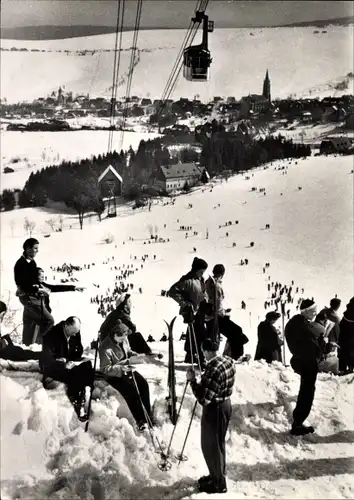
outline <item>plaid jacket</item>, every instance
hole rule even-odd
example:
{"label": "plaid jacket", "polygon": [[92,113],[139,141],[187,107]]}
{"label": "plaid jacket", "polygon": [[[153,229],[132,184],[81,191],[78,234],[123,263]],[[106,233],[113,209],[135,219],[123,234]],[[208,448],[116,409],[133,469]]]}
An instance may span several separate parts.
{"label": "plaid jacket", "polygon": [[217,356],[208,362],[207,367],[203,375],[202,375],[200,383],[193,381],[191,383],[192,390],[199,403],[203,406],[205,406],[211,403],[219,403],[224,401],[231,396],[235,379],[235,368],[233,360],[226,356]]}

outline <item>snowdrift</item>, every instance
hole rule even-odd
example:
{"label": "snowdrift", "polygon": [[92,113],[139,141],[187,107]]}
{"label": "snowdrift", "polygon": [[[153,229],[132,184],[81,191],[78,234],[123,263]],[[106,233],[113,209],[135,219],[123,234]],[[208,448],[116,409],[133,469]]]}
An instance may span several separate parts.
{"label": "snowdrift", "polygon": [[[273,97],[286,98],[289,94],[320,96],[353,93],[353,81],[349,80],[347,87],[337,92],[335,88],[336,84],[343,82],[348,74],[353,71],[353,34],[352,27],[331,26],[326,29],[326,33],[314,33],[313,27],[240,29],[217,29],[210,37],[210,48],[213,58],[210,81],[196,86],[181,77],[171,98],[192,97],[197,93],[203,101],[218,95],[241,97],[250,93],[261,93],[263,80],[267,67],[270,73]],[[112,84],[114,34],[71,39],[36,41],[2,40],[2,48],[28,49],[25,51],[3,51],[1,55],[1,78],[2,98],[6,97],[9,102],[29,100],[45,96],[60,86],[74,93],[96,96],[110,96],[109,88]],[[184,30],[144,30],[139,33],[138,44],[139,49],[131,87],[131,95],[145,96],[160,99],[185,36]],[[133,32],[124,32],[123,39],[118,96],[124,96],[130,58]]]}
{"label": "snowdrift", "polygon": [[[188,425],[194,401],[189,388],[177,427],[171,453],[172,469],[166,473],[158,470],[159,454],[155,453],[149,435],[140,435],[133,429],[129,413],[115,391],[107,393],[102,390],[100,399],[93,402],[93,413],[88,434],[84,432],[65,396],[63,388],[45,392],[38,377],[12,378],[9,372],[1,376],[2,410],[6,401],[7,410],[1,414],[2,434],[1,460],[2,498],[104,499],[161,498],[203,498],[203,494],[196,494],[194,490],[195,480],[206,471],[199,445],[201,409],[199,405],[185,450],[189,460],[178,465],[174,455],[180,451]],[[311,420],[316,426],[316,434],[302,438],[291,437],[288,432],[298,387],[298,377],[291,370],[277,363],[272,367],[252,361],[249,365],[238,365],[236,382],[232,398],[233,414],[227,439],[229,491],[224,498],[352,498],[354,493],[353,466],[353,449],[354,436],[352,404],[353,376],[338,378],[320,374]],[[155,412],[159,426],[156,433],[165,448],[173,429],[164,412],[167,371],[150,365],[141,365],[138,370],[148,378],[155,403]],[[181,396],[185,380],[185,367],[177,368],[177,396]]]}

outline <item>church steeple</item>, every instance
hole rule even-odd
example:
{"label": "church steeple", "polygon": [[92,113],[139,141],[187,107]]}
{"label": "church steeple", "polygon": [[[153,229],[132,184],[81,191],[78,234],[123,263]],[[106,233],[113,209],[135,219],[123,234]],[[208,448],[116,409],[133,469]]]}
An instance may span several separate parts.
{"label": "church steeple", "polygon": [[270,103],[271,101],[271,85],[268,72],[268,69],[267,69],[263,84],[263,96],[267,98]]}

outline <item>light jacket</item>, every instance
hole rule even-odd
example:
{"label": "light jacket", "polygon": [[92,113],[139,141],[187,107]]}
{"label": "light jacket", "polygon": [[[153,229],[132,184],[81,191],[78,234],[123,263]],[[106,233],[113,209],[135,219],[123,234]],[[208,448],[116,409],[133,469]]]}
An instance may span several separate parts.
{"label": "light jacket", "polygon": [[[207,299],[208,303],[213,305],[213,311],[215,309],[215,314],[218,316],[225,316],[225,310],[223,307],[224,294],[221,280],[216,279],[210,276],[205,283],[206,289]],[[208,321],[212,320],[214,317],[214,312],[210,315],[206,315],[205,320]]]}
{"label": "light jacket", "polygon": [[127,364],[127,360],[132,356],[138,354],[130,349],[130,346],[127,338],[125,338],[123,342],[119,344],[115,343],[112,338],[108,336],[102,342],[100,346],[99,352],[100,362],[100,370],[107,375],[111,376],[120,377],[124,374],[122,367]]}
{"label": "light jacket", "polygon": [[205,283],[203,278],[197,278],[191,270],[190,272],[183,276],[182,276],[180,280],[173,285],[168,292],[168,296],[174,299],[180,306],[180,313],[182,316],[186,305],[192,304],[195,312],[198,310],[199,306],[202,301],[206,300],[205,287]]}

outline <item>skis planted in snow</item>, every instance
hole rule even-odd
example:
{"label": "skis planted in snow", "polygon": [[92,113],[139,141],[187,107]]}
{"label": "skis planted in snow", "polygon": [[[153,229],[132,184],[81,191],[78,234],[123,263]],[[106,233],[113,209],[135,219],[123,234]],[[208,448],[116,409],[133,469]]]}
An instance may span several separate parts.
{"label": "skis planted in snow", "polygon": [[168,411],[172,424],[175,425],[177,421],[177,414],[176,405],[177,401],[176,394],[176,383],[175,370],[174,351],[173,332],[173,328],[176,318],[175,316],[169,324],[166,320],[165,322],[168,329],[168,344],[169,342],[168,351],[168,379],[167,383],[168,387],[168,395],[167,399],[168,405]]}

